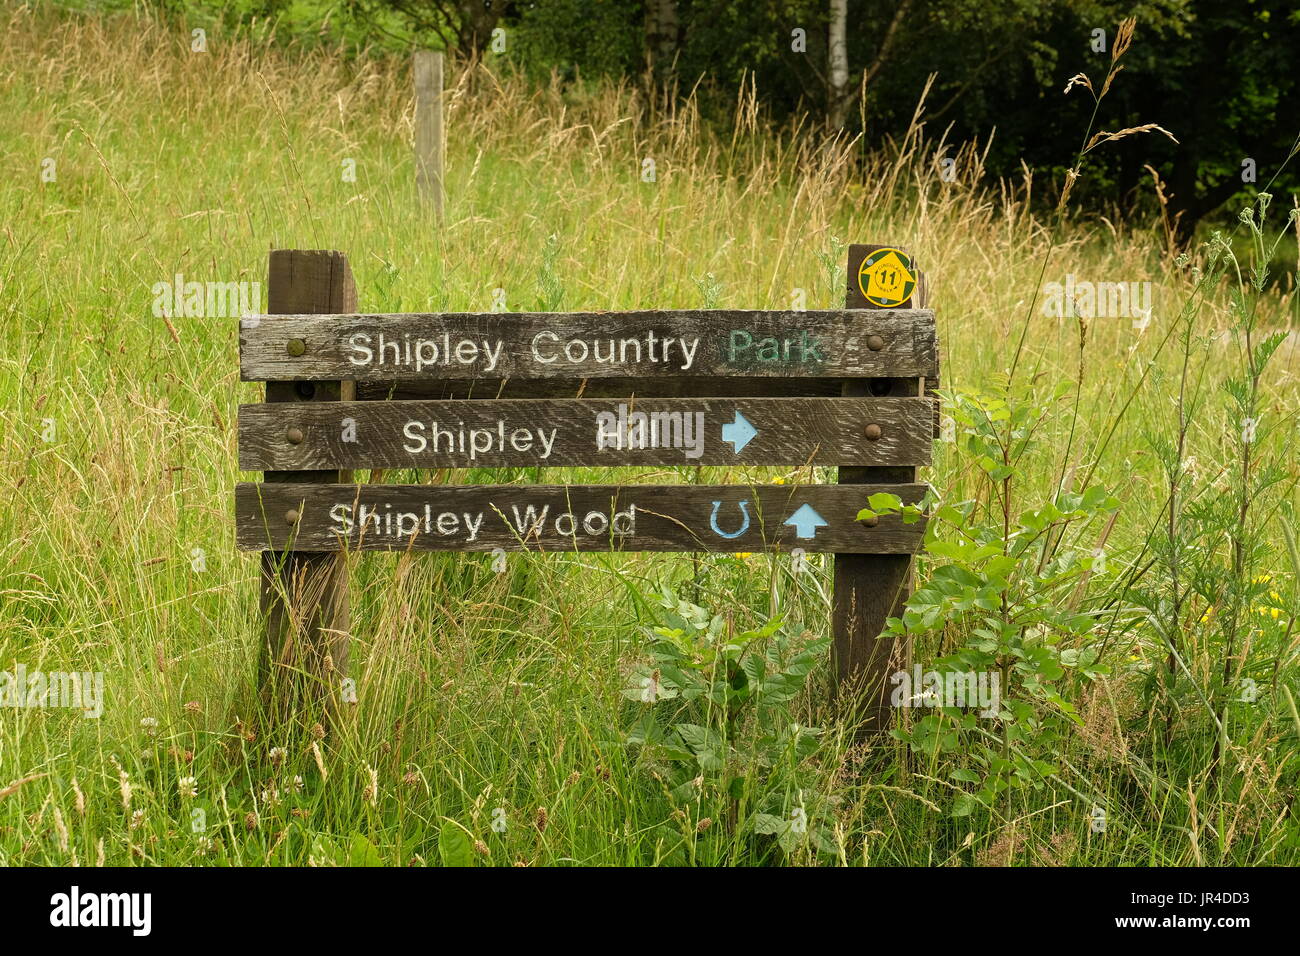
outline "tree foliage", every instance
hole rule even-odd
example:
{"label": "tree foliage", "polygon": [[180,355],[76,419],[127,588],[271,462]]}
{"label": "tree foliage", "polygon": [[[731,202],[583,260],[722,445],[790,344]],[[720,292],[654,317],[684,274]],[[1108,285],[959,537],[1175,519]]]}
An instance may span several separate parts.
{"label": "tree foliage", "polygon": [[[1293,109],[1300,56],[1300,11],[1291,0],[1141,0],[1012,0],[992,6],[984,0],[848,0],[847,47],[849,78],[845,101],[830,90],[828,30],[831,0],[350,0],[341,8],[321,0],[237,0],[223,8],[237,16],[304,16],[304,9],[383,46],[445,46],[466,55],[496,56],[539,75],[555,72],[566,80],[613,78],[658,84],[677,97],[695,93],[707,118],[726,123],[743,84],[755,88],[766,121],[779,125],[806,115],[863,133],[868,148],[903,133],[927,84],[931,84],[924,116],[931,129],[949,130],[948,142],[989,142],[984,172],[1017,177],[1025,165],[1059,184],[1079,145],[1075,140],[1094,104],[1086,95],[1062,95],[1067,79],[1078,73],[1105,75],[1116,27],[1128,15],[1139,19],[1136,43],[1098,121],[1104,130],[1157,122],[1178,138],[1134,137],[1115,142],[1081,185],[1076,198],[1098,210],[1153,208],[1152,171],[1160,176],[1180,238],[1234,197],[1269,181],[1295,148],[1299,114]],[[1296,176],[1285,168],[1273,191],[1295,190]],[[498,50],[491,49],[494,29],[502,31]]]}

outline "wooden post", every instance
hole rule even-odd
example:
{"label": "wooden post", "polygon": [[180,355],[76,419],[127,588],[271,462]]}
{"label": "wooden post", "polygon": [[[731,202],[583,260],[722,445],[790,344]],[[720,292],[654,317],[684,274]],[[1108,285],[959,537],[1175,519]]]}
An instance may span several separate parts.
{"label": "wooden post", "polygon": [[414,52],[413,63],[415,98],[415,153],[417,186],[423,200],[432,203],[437,218],[441,220],[443,209],[443,164],[444,138],[442,104],[443,76],[443,53],[439,51],[422,50]]}
{"label": "wooden post", "polygon": [[[913,555],[836,554],[834,561],[832,620],[837,698],[851,708],[862,732],[871,736],[888,730],[891,716],[891,674],[909,667],[910,646],[906,640],[881,637],[888,617],[900,615],[909,596],[913,569]],[[854,244],[849,250],[846,308],[921,308],[926,285],[918,271],[905,301],[886,305],[868,300],[859,283],[858,268],[876,250],[900,247]],[[844,396],[919,396],[925,393],[925,379],[915,378],[848,379],[843,386]],[[915,466],[890,466],[882,467],[839,467],[838,484],[883,483],[914,483],[918,477]]]}
{"label": "wooden post", "polygon": [[[263,702],[280,721],[304,709],[314,717],[328,704],[337,700],[342,680],[346,675],[350,624],[346,563],[343,554],[290,551],[263,553],[260,606],[267,625],[257,674]],[[268,312],[274,314],[335,314],[356,312],[357,290],[345,255],[331,251],[275,250],[269,254]],[[266,401],[288,403],[341,401],[354,399],[355,382],[266,382]],[[265,471],[265,482],[331,483],[350,480],[350,472],[330,471]],[[266,520],[292,523],[296,515],[270,514]],[[294,427],[292,409],[286,409],[282,423],[286,430]]]}

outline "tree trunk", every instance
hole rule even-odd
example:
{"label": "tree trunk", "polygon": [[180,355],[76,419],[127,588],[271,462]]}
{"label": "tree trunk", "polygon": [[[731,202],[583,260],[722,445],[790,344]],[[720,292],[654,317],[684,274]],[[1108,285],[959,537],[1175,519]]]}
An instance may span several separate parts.
{"label": "tree trunk", "polygon": [[460,52],[467,55],[477,55],[482,53],[491,41],[493,29],[497,26],[500,18],[500,5],[494,4],[490,7],[482,0],[461,0],[458,4],[459,22],[457,32],[457,47]]}
{"label": "tree trunk", "polygon": [[830,0],[828,47],[828,103],[827,112],[828,122],[832,129],[840,129],[845,126],[850,97],[848,91],[848,62],[846,37],[847,15],[847,0]]}
{"label": "tree trunk", "polygon": [[669,76],[673,71],[678,45],[679,24],[677,8],[677,0],[647,0],[647,42],[656,75],[661,78]]}

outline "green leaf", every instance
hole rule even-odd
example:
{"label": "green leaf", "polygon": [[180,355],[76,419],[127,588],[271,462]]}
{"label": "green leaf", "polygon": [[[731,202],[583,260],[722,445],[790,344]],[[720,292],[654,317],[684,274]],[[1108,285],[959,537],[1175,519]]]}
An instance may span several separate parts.
{"label": "green leaf", "polygon": [[333,840],[322,834],[316,834],[313,839],[310,854],[311,859],[319,866],[339,866],[347,863],[346,858],[338,846]]}
{"label": "green leaf", "polygon": [[868,507],[876,512],[885,513],[900,510],[902,506],[901,498],[894,494],[881,492],[868,496]]}
{"label": "green leaf", "polygon": [[377,847],[361,833],[355,831],[351,836],[347,860],[347,865],[351,867],[383,867],[385,863]]}
{"label": "green leaf", "polygon": [[469,836],[461,826],[452,821],[445,821],[440,829],[438,843],[439,856],[443,866],[450,867],[473,867],[473,852]]}

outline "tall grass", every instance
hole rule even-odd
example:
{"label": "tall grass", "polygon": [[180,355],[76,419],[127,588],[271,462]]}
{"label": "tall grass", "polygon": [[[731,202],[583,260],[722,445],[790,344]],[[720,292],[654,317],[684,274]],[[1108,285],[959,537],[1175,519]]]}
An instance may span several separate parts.
{"label": "tall grass", "polygon": [[[436,225],[415,199],[408,64],[272,42],[268,33],[209,34],[209,53],[192,53],[184,26],[140,16],[75,16],[24,6],[6,12],[0,49],[0,295],[3,474],[11,505],[0,513],[0,668],[104,671],[108,703],[98,721],[56,710],[0,709],[0,861],[9,864],[437,862],[457,827],[484,861],[500,864],[1004,863],[1296,863],[1296,569],[1283,527],[1294,529],[1297,352],[1292,335],[1259,371],[1259,341],[1295,324],[1295,273],[1255,285],[1200,249],[1185,263],[1166,255],[1160,225],[1068,219],[1057,236],[1031,208],[1034,180],[986,184],[975,144],[956,151],[958,178],[946,182],[922,108],[905,138],[874,153],[797,128],[765,133],[753,95],[741,97],[732,131],[706,129],[691,99],[668,102],[635,85],[537,88],[503,66],[453,64],[449,77],[446,223]],[[642,654],[658,585],[696,585],[699,603],[747,626],[779,609],[794,632],[826,633],[829,561],[803,577],[764,557],[512,555],[503,574],[485,557],[369,557],[352,567],[355,711],[329,734],[266,726],[242,712],[257,656],[256,560],[232,548],[236,404],[261,397],[239,381],[234,320],[153,316],[152,284],[172,278],[262,281],[269,248],[336,248],[349,254],[366,311],[488,310],[497,287],[514,309],[783,308],[801,287],[811,308],[842,305],[844,244],[875,239],[908,244],[928,274],[942,342],[945,387],[977,389],[1008,369],[1027,313],[1021,374],[1031,392],[1072,381],[1071,412],[1046,419],[1018,486],[1026,502],[1048,502],[1068,475],[1088,473],[1122,500],[1106,544],[1111,571],[1088,578],[1083,602],[1111,614],[1102,653],[1111,674],[1068,689],[1080,717],[1061,742],[1059,774],[997,806],[954,818],[944,764],[921,772],[894,741],[867,755],[827,709],[819,682],[791,705],[791,720],[825,727],[816,752],[798,761],[800,792],[814,793],[834,848],[780,847],[733,820],[707,817],[674,799],[653,753],[624,741],[640,706],[621,694]],[[1048,280],[1152,281],[1158,308],[1143,332],[1125,318],[1046,317],[1031,307],[1045,259]],[[958,445],[939,443],[927,478],[949,500],[991,500],[987,476]],[[1243,381],[1259,437],[1242,445],[1242,413],[1222,387]],[[919,637],[918,662],[947,651],[961,634]],[[774,471],[709,470],[710,481],[774,480]],[[1221,520],[1195,510],[1218,500],[1234,503]],[[1257,698],[1238,701],[1239,678],[1255,676]],[[622,480],[594,469],[545,477]],[[1209,625],[1232,612],[1231,641]],[[356,160],[357,182],[342,181],[343,160]],[[1176,569],[1201,567],[1199,591]],[[39,180],[47,157],[58,179]]]}

